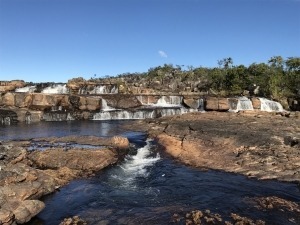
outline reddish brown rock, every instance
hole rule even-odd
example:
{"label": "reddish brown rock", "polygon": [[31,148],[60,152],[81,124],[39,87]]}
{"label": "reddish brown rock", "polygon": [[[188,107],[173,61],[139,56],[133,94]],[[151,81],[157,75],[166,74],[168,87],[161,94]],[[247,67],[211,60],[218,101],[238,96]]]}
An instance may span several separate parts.
{"label": "reddish brown rock", "polygon": [[259,98],[253,98],[255,97],[251,98],[252,103],[253,107],[253,109],[260,109],[261,107],[261,102]]}
{"label": "reddish brown rock", "polygon": [[14,93],[9,92],[7,93],[6,93],[2,96],[0,104],[6,106],[10,107],[11,106],[15,106],[15,97]]}
{"label": "reddish brown rock", "polygon": [[0,208],[0,224],[6,225],[10,225],[11,224],[14,222],[14,215],[12,211],[5,209]]}
{"label": "reddish brown rock", "polygon": [[87,225],[87,222],[79,217],[77,216],[73,216],[75,217],[70,218],[72,217],[68,218],[66,218],[58,225]]}
{"label": "reddish brown rock", "polygon": [[29,155],[29,159],[35,163],[39,168],[48,169],[58,169],[62,167],[67,167],[71,169],[77,170],[90,171],[96,171],[114,163],[118,160],[117,152],[113,150],[105,149],[81,150],[72,149],[67,151],[60,149],[52,149],[50,150],[46,150],[41,152],[37,151]]}
{"label": "reddish brown rock", "polygon": [[81,110],[85,110],[92,111],[99,110],[101,107],[101,98],[99,97],[86,97],[80,96],[79,99],[79,109]]}
{"label": "reddish brown rock", "polygon": [[189,98],[184,97],[183,99],[183,103],[189,107],[190,108],[194,109],[198,109],[199,107],[199,99]]}
{"label": "reddish brown rock", "polygon": [[110,139],[111,141],[111,145],[117,148],[124,149],[130,148],[129,147],[130,144],[127,138],[119,136],[115,136]]}
{"label": "reddish brown rock", "polygon": [[141,102],[138,100],[136,96],[132,95],[124,95],[118,94],[116,95],[109,95],[103,96],[103,100],[104,98],[108,105],[109,106],[115,108],[121,109],[125,109],[138,107],[142,106]]}
{"label": "reddish brown rock", "polygon": [[291,114],[290,117],[284,117],[271,113],[255,111],[251,113],[220,113],[222,112],[193,113],[161,118],[154,122],[148,121],[136,123],[145,130],[148,125],[148,130],[152,136],[157,138],[159,143],[163,146],[168,153],[177,159],[186,164],[197,167],[215,169],[244,174],[250,177],[255,177],[261,179],[275,179],[287,181],[300,181],[300,173],[296,172],[300,170],[300,166],[299,162],[300,158],[298,144],[284,144],[285,137],[290,136],[295,140],[300,140],[300,119]]}
{"label": "reddish brown rock", "polygon": [[227,98],[208,97],[206,100],[205,110],[220,111],[228,111],[230,108],[230,106]]}
{"label": "reddish brown rock", "polygon": [[221,111],[228,111],[230,108],[230,104],[229,106],[228,99],[226,98],[219,98],[218,101],[218,110]]}
{"label": "reddish brown rock", "polygon": [[[105,167],[117,162],[120,156],[119,151],[121,150],[99,148],[89,149],[71,149],[61,148],[42,151],[34,151],[29,154],[22,146],[27,146],[31,143],[27,141],[18,142],[2,143],[0,146],[1,157],[0,164],[0,224],[21,224],[27,222],[44,208],[44,204],[37,199],[54,191],[60,186],[66,184],[76,177],[89,175]],[[109,143],[115,146],[125,147],[128,139],[120,137],[116,137],[111,139],[105,139],[105,143]],[[80,139],[82,142],[89,143],[94,141],[100,143],[103,138],[92,137]],[[65,140],[76,140],[76,137],[70,137]]]}
{"label": "reddish brown rock", "polygon": [[98,97],[87,97],[86,100],[86,106],[87,110],[92,111],[99,110],[101,106],[101,99]]}
{"label": "reddish brown rock", "polygon": [[44,203],[38,200],[26,200],[20,203],[18,207],[14,210],[13,209],[14,218],[15,216],[15,221],[20,224],[28,222],[31,218],[38,214],[38,213],[44,209],[45,205]]}
{"label": "reddish brown rock", "polygon": [[1,81],[0,84],[0,92],[4,92],[13,91],[17,88],[20,88],[25,86],[25,82],[22,80],[14,80],[12,81]]}

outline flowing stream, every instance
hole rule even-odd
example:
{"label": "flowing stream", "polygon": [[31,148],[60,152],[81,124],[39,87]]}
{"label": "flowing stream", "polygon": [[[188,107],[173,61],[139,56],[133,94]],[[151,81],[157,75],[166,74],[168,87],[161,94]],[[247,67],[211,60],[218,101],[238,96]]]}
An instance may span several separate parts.
{"label": "flowing stream", "polygon": [[[58,191],[43,198],[46,208],[34,219],[27,224],[36,225],[55,225],[67,217],[78,215],[92,224],[172,224],[172,214],[178,213],[184,216],[186,212],[197,209],[202,210],[208,209],[215,213],[220,213],[226,221],[232,212],[255,219],[265,220],[269,224],[297,224],[300,220],[299,216],[280,210],[259,210],[248,202],[247,198],[267,196],[277,196],[289,200],[300,202],[299,185],[275,181],[260,181],[239,175],[211,170],[203,171],[185,166],[176,162],[170,158],[156,145],[155,141],[148,139],[144,133],[126,131],[121,127],[125,123],[130,123],[130,121],[69,121],[67,122],[44,122],[28,125],[22,124],[7,126],[0,126],[0,135],[2,140],[15,139],[23,139],[48,136],[81,135],[111,136],[116,135],[127,136],[134,147],[119,165],[116,165],[98,172],[95,177],[74,180],[68,185],[63,187]],[[186,224],[183,220],[177,224]]]}

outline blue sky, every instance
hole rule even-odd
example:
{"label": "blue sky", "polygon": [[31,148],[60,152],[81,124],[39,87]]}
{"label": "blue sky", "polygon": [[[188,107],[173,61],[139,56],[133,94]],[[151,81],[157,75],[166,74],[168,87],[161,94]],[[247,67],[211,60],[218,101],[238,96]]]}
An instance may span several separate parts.
{"label": "blue sky", "polygon": [[280,55],[284,57],[300,57],[300,0],[0,0],[0,80],[22,79],[26,81],[41,82],[49,81],[60,82],[65,82],[69,79],[80,76],[87,79],[95,75],[100,77],[128,72],[146,72],[149,68],[168,63],[183,65],[212,67],[217,66],[217,61],[226,57],[232,57],[235,65],[241,64],[248,65],[254,62],[266,62],[273,56]]}

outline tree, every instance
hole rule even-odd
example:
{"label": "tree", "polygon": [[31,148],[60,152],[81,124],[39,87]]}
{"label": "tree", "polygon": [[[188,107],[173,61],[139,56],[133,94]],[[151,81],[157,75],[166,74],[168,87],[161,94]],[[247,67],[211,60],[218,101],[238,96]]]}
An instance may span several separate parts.
{"label": "tree", "polygon": [[300,57],[289,57],[285,62],[286,66],[289,71],[296,71],[300,72]]}
{"label": "tree", "polygon": [[218,62],[219,66],[223,66],[224,69],[227,69],[233,65],[233,59],[230,57],[226,58],[225,58],[221,60],[218,60]]}
{"label": "tree", "polygon": [[283,68],[283,65],[284,61],[282,57],[280,56],[273,56],[275,57],[271,57],[271,58],[268,62],[272,67],[279,68]]}

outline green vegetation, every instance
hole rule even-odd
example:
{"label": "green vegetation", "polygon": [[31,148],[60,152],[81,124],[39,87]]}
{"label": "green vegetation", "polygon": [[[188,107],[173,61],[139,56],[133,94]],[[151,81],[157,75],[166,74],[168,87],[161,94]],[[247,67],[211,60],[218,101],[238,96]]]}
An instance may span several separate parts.
{"label": "green vegetation", "polygon": [[[144,87],[160,90],[172,89],[173,91],[177,90],[187,90],[191,92],[209,92],[214,94],[227,96],[240,95],[247,90],[252,93],[274,99],[279,99],[283,97],[300,97],[300,57],[291,57],[284,59],[280,56],[274,56],[266,63],[253,63],[249,66],[241,65],[234,65],[233,59],[229,57],[218,61],[218,66],[213,68],[202,67],[194,68],[190,66],[166,64],[154,68],[150,68],[146,73],[132,73],[120,74],[117,78],[113,78],[115,81],[119,79],[128,85],[140,84]],[[98,79],[100,80],[111,79],[111,78]]]}

